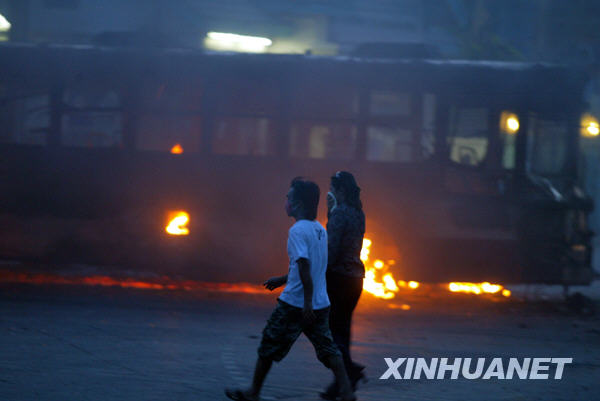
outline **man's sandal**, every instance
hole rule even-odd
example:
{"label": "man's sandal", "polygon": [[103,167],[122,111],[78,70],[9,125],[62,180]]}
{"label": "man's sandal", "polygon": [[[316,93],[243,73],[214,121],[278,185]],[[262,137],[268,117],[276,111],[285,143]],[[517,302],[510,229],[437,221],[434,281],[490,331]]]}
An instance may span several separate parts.
{"label": "man's sandal", "polygon": [[336,401],[357,401],[357,397],[355,396],[351,397],[353,398],[348,399],[344,399],[340,397],[336,398]]}
{"label": "man's sandal", "polygon": [[237,389],[226,389],[225,391],[225,395],[229,398],[236,401],[255,401],[259,399],[253,399],[247,398],[241,390]]}

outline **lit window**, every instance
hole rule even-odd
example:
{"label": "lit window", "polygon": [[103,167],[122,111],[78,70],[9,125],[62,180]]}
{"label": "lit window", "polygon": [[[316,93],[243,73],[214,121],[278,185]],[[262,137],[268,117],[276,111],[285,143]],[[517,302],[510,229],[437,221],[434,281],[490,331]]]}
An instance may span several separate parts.
{"label": "lit window", "polygon": [[475,166],[480,164],[486,156],[488,149],[488,142],[489,110],[484,108],[452,108],[450,115],[450,127],[447,140],[450,150],[450,159],[459,164]]}

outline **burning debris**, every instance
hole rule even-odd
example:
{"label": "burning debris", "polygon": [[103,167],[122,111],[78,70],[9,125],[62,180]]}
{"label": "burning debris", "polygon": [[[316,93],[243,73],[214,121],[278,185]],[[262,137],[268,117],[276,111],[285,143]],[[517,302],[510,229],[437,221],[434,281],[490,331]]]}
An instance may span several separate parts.
{"label": "burning debris", "polygon": [[[421,283],[414,281],[396,280],[389,268],[395,264],[395,260],[389,260],[387,263],[380,259],[376,259],[370,262],[372,239],[364,238],[361,253],[361,259],[365,265],[365,276],[363,286],[364,290],[378,298],[389,300],[394,298],[401,289],[415,290],[421,287]],[[505,297],[511,297],[511,291],[498,284],[494,284],[487,282],[478,283],[462,282],[451,282],[446,287],[450,292],[457,293],[465,293],[478,295],[487,294],[500,294]],[[400,305],[394,304],[389,307],[406,310],[410,310],[410,306],[405,304]]]}
{"label": "burning debris", "polygon": [[492,284],[488,282],[477,283],[461,282],[452,282],[448,284],[448,289],[452,292],[457,292],[470,293],[478,295],[483,294],[495,294],[499,293],[508,298],[511,294],[511,291],[498,284]]}
{"label": "burning debris", "polygon": [[170,153],[173,154],[182,154],[184,151],[182,146],[178,143],[177,143],[171,148]]}
{"label": "burning debris", "polygon": [[164,230],[169,234],[178,236],[183,235],[189,235],[189,229],[187,228],[190,218],[188,213],[184,211],[174,211],[168,213],[168,223]]}
{"label": "burning debris", "polygon": [[372,242],[369,238],[364,238],[361,253],[361,259],[365,265],[365,276],[363,284],[363,289],[378,298],[387,299],[392,299],[401,288],[413,290],[419,287],[420,283],[413,281],[395,280],[391,271],[389,270],[391,266],[395,264],[395,260],[389,260],[387,263],[379,259],[374,260],[372,263],[369,262]]}
{"label": "burning debris", "polygon": [[[161,290],[183,290],[187,291],[202,290],[259,294],[266,294],[262,286],[243,283],[213,283],[190,280],[175,280],[163,275],[160,279],[144,280],[129,277],[121,278],[100,275],[69,277],[56,274],[36,273],[20,273],[0,270],[0,282],[10,283],[50,284],[104,286],[114,286],[126,288],[131,288]],[[371,260],[371,247],[373,243],[370,239],[364,238],[361,253],[361,259],[365,265],[365,276],[362,289],[379,299],[391,300],[402,291],[413,291],[422,287],[421,283],[417,281],[396,280],[390,268],[397,263],[393,260],[384,261],[380,259]],[[507,297],[511,297],[511,291],[498,284],[488,283],[452,282],[442,287],[453,293],[463,293],[479,295],[488,294],[494,295],[498,294]],[[165,230],[169,235],[189,235],[188,224],[190,220],[189,214],[184,211],[173,211],[168,213],[168,223]],[[390,302],[387,306],[391,309],[411,310],[411,306],[407,304]]]}
{"label": "burning debris", "polygon": [[6,270],[0,270],[0,283],[14,283],[35,284],[42,285],[46,284],[57,285],[79,285],[144,289],[157,290],[174,290],[195,291],[199,290],[234,293],[259,294],[265,294],[263,286],[246,283],[215,283],[192,280],[172,279],[166,276],[154,279],[145,279],[125,277],[113,277],[104,275],[82,276],[65,276],[57,274],[41,273],[19,273]]}

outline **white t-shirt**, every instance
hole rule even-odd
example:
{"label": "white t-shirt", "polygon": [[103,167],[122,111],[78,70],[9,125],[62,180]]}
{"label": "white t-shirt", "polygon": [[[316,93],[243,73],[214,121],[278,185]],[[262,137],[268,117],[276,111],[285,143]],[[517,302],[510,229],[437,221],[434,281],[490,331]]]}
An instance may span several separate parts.
{"label": "white t-shirt", "polygon": [[310,264],[310,272],[313,283],[313,309],[316,310],[328,307],[330,304],[327,292],[326,283],[327,256],[328,252],[326,231],[318,221],[312,221],[303,219],[296,222],[289,230],[287,245],[287,250],[290,262],[287,283],[285,288],[279,297],[283,301],[295,307],[303,308],[304,304],[304,289],[300,278],[299,269],[297,262],[298,258],[305,258],[309,260]]}

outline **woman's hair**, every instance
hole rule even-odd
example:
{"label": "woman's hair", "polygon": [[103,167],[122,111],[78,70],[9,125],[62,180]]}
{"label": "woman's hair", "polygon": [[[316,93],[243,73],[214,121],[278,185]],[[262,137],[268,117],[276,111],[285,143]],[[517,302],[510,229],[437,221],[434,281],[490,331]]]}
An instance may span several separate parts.
{"label": "woman's hair", "polygon": [[345,171],[340,171],[331,176],[331,184],[336,191],[342,191],[345,196],[345,203],[359,210],[362,210],[362,203],[360,199],[360,190],[353,175],[349,172]]}

